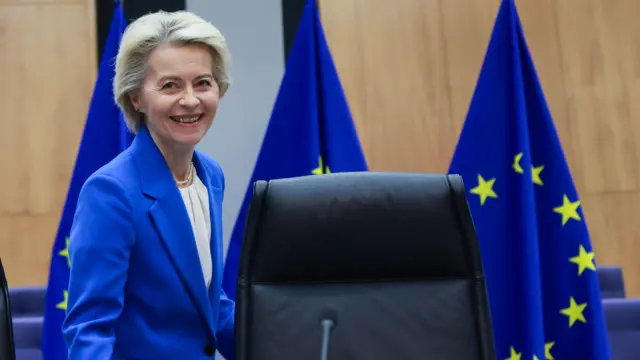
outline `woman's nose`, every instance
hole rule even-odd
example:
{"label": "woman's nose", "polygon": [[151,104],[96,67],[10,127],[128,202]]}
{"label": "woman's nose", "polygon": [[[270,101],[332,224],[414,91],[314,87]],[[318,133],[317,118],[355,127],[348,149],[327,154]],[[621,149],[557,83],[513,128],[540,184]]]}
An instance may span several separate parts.
{"label": "woman's nose", "polygon": [[182,106],[189,107],[194,107],[198,105],[199,104],[199,100],[192,89],[186,89],[182,98],[180,101],[180,105]]}

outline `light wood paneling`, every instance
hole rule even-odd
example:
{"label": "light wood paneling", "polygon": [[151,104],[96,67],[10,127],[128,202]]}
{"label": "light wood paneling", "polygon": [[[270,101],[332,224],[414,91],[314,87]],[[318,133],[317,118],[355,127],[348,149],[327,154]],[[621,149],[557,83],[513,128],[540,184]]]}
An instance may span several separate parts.
{"label": "light wood paneling", "polygon": [[0,253],[11,286],[46,284],[52,247],[83,127],[95,76],[96,61],[95,54],[94,4],[92,0],[64,1],[36,1],[0,0],[0,76],[6,86],[0,99],[0,107],[3,111],[3,125],[0,134],[0,166],[3,170],[3,185],[0,189]]}
{"label": "light wood paneling", "polygon": [[[393,171],[446,172],[473,93],[500,2],[496,0],[320,0],[323,23],[371,169]],[[640,90],[640,23],[636,18],[640,11],[640,2],[633,0],[518,0],[517,4],[530,49],[581,198],[599,264],[623,265],[629,296],[640,297],[640,263],[637,259],[640,249],[640,222],[635,219],[640,210]]]}

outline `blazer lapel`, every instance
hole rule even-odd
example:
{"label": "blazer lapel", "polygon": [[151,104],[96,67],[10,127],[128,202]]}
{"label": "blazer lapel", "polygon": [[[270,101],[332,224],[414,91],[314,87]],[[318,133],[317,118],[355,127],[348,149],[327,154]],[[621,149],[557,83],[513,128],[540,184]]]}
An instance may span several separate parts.
{"label": "blazer lapel", "polygon": [[[212,305],[219,301],[219,294],[222,280],[221,265],[223,261],[222,256],[222,238],[221,225],[219,220],[221,217],[219,213],[222,209],[217,205],[222,203],[222,190],[220,186],[215,186],[211,175],[204,165],[197,151],[194,153],[194,163],[202,182],[206,186],[209,197],[209,209],[211,229],[211,243],[210,248],[212,263],[212,279],[208,294]],[[218,313],[213,315],[217,319]]]}
{"label": "blazer lapel", "polygon": [[183,200],[164,158],[155,144],[146,127],[142,127],[138,133],[132,145],[135,160],[140,172],[142,189],[145,194],[155,200],[149,211],[158,232],[178,274],[191,299],[207,324],[212,333],[215,333],[211,309],[191,225]]}

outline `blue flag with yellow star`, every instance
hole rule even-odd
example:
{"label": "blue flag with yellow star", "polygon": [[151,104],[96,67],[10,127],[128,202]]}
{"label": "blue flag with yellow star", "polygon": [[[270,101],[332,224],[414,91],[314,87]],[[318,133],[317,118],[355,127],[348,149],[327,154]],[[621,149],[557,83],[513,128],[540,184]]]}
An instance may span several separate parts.
{"label": "blue flag with yellow star", "polygon": [[70,266],[68,254],[68,237],[76,207],[78,193],[88,177],[99,168],[111,160],[131,143],[133,136],[126,128],[122,114],[114,102],[112,83],[115,72],[115,61],[121,37],[127,25],[120,3],[116,2],[114,15],[102,57],[80,145],[53,247],[52,252],[46,299],[42,339],[43,360],[67,360],[67,349],[62,334],[61,327],[65,317]]}
{"label": "blue flag with yellow star", "polygon": [[465,182],[469,204],[479,240],[486,276],[498,359],[555,359],[608,360],[610,354],[593,251],[580,201],[527,46],[514,0],[503,0],[496,21],[478,81],[450,168],[450,173],[460,174]]}
{"label": "blue flag with yellow star", "polygon": [[359,171],[367,171],[367,166],[345,96],[324,34],[315,0],[309,0],[306,4],[287,62],[284,75],[247,191],[232,233],[227,254],[223,279],[223,289],[230,298],[235,300],[237,275],[246,213],[252,194],[252,184],[258,180],[268,180],[334,172]]}

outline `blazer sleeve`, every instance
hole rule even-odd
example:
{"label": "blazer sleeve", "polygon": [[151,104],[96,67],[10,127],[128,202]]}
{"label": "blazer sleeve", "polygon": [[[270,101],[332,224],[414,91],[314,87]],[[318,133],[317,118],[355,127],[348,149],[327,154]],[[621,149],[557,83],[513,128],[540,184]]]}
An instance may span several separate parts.
{"label": "blazer sleeve", "polygon": [[135,239],[134,224],[132,220],[132,205],[124,189],[115,178],[105,175],[93,175],[84,185],[79,195],[76,211],[70,235],[69,254],[71,262],[67,312],[63,327],[63,335],[68,348],[68,360],[101,359],[111,359],[115,342],[114,325],[121,312],[123,305],[123,296],[131,249]]}

